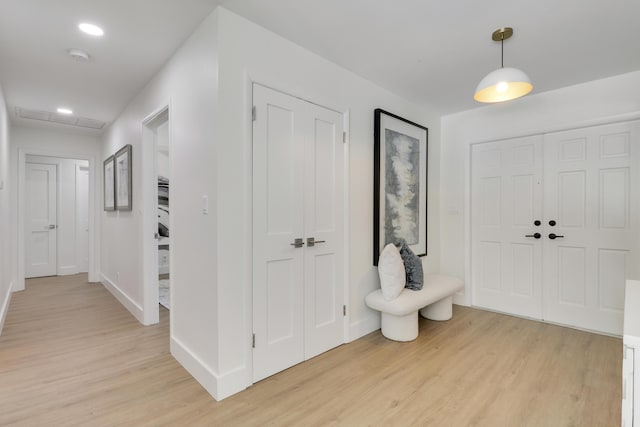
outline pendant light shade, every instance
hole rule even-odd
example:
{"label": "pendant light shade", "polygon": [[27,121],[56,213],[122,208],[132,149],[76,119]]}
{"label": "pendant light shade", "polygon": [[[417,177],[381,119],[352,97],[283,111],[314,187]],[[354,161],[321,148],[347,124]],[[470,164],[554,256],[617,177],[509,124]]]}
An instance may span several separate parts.
{"label": "pendant light shade", "polygon": [[515,68],[500,68],[490,73],[481,80],[476,89],[474,99],[479,102],[490,103],[507,101],[518,98],[527,94],[533,89],[530,79],[523,71]]}
{"label": "pendant light shade", "polygon": [[477,87],[474,95],[474,99],[479,102],[488,103],[502,102],[518,98],[527,94],[534,88],[527,74],[520,70],[515,68],[504,68],[504,50],[503,48],[504,40],[509,38],[513,33],[513,28],[506,27],[495,31],[492,35],[493,41],[500,41],[502,49],[501,62],[501,68],[491,72],[481,80]]}

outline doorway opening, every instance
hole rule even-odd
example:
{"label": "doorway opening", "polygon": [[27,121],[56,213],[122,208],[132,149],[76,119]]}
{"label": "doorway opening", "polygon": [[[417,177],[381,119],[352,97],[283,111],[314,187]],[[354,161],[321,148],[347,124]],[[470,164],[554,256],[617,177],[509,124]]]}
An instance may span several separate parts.
{"label": "doorway opening", "polygon": [[171,306],[171,238],[170,203],[171,166],[170,157],[170,134],[169,107],[163,107],[143,121],[143,161],[145,194],[144,209],[144,233],[145,260],[144,275],[145,279],[144,288],[144,325],[158,323],[162,311],[170,312]]}
{"label": "doorway opening", "polygon": [[24,278],[31,278],[51,276],[63,276],[89,272],[90,244],[90,169],[88,160],[50,156],[25,154],[23,195],[24,205],[22,212],[24,240],[23,250],[24,270]]}

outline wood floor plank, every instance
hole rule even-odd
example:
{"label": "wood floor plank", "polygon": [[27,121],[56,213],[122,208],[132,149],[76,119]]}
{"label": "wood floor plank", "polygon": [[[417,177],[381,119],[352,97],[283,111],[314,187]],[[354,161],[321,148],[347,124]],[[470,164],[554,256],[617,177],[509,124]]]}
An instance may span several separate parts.
{"label": "wood floor plank", "polygon": [[215,402],[169,353],[169,312],[161,307],[159,325],[143,327],[100,285],[88,284],[84,275],[27,280],[27,290],[13,295],[0,343],[0,425],[5,426],[269,426],[616,426],[620,421],[622,343],[619,339],[464,307],[454,307],[454,319],[443,323],[421,319],[419,339],[408,343],[391,342],[375,332],[271,377],[224,401]]}

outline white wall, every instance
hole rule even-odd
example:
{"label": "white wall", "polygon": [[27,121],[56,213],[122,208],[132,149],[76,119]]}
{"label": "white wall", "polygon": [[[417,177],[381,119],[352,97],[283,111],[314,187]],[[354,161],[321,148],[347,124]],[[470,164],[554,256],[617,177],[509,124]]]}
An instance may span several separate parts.
{"label": "white wall", "polygon": [[219,336],[217,347],[219,355],[219,396],[224,397],[251,383],[251,304],[252,286],[251,263],[251,98],[251,80],[341,111],[348,111],[350,119],[349,148],[349,304],[350,340],[355,339],[379,328],[379,314],[365,307],[364,296],[379,286],[377,270],[372,264],[373,238],[373,129],[374,108],[381,108],[421,124],[429,128],[428,255],[424,260],[426,271],[436,271],[439,267],[439,141],[439,115],[435,112],[412,104],[360,77],[224,9],[219,9],[219,73],[220,107],[217,134],[218,269],[217,273]]}
{"label": "white wall", "polygon": [[[88,271],[88,265],[85,267],[79,263],[83,254],[78,252],[83,248],[88,246],[88,233],[78,234],[78,223],[81,219],[77,217],[78,199],[88,200],[87,195],[79,195],[78,167],[89,167],[88,160],[81,160],[55,157],[26,155],[26,163],[51,164],[57,166],[57,226],[57,275],[69,275]],[[80,240],[86,240],[86,243]]]}
{"label": "white wall", "polygon": [[[102,161],[126,144],[132,144],[133,211],[101,212],[102,238],[102,282],[140,321],[144,322],[143,307],[158,310],[157,301],[154,306],[144,299],[145,263],[149,263],[148,254],[142,250],[157,230],[157,200],[149,196],[157,182],[153,165],[156,156],[152,143],[143,144],[143,120],[168,104],[169,114],[171,199],[171,348],[172,354],[214,395],[216,385],[210,380],[215,377],[218,358],[217,340],[216,281],[217,258],[215,140],[217,85],[217,11],[203,22],[143,90],[137,94],[103,136]],[[204,194],[210,197],[210,210],[208,216],[201,213],[201,198]],[[158,258],[157,242],[155,248],[150,256]]]}
{"label": "white wall", "polygon": [[10,207],[10,175],[9,120],[3,92],[0,86],[0,333],[1,335],[9,304],[12,288],[11,259],[11,227],[10,216],[11,212]]}
{"label": "white wall", "polygon": [[156,142],[158,151],[157,154],[157,171],[158,175],[169,179],[170,169],[169,146],[169,122],[167,121],[158,126],[156,129]]}
{"label": "white wall", "polygon": [[[91,198],[90,212],[96,213],[102,206],[101,200],[102,168],[99,151],[100,141],[98,137],[90,133],[65,131],[53,129],[13,126],[11,130],[10,157],[12,189],[11,200],[12,211],[11,215],[12,233],[11,237],[12,257],[12,272],[15,283],[13,291],[24,290],[24,245],[19,241],[23,240],[23,232],[21,212],[24,212],[24,200],[20,197],[21,185],[24,185],[24,163],[27,155],[38,155],[88,160],[90,167],[89,173]],[[92,227],[89,238],[90,243],[94,256],[94,263],[89,265],[89,281],[97,281],[97,277],[99,254],[99,234],[96,229],[96,216],[89,220]]]}
{"label": "white wall", "polygon": [[[466,239],[469,232],[468,212],[467,208],[469,145],[474,143],[572,128],[627,118],[637,118],[640,113],[640,71],[525,97],[511,102],[479,108],[443,117],[442,122],[441,183],[441,268],[443,272],[465,277],[469,262]],[[465,296],[455,298],[458,304],[470,304],[470,283],[466,284]]]}
{"label": "white wall", "polygon": [[[201,25],[143,91],[136,96],[104,136],[102,160],[127,143],[133,145],[133,212],[102,213],[102,282],[142,321],[141,311],[144,306],[142,254],[146,233],[153,232],[151,223],[146,230],[143,185],[151,152],[143,144],[143,119],[170,102],[169,125],[171,144],[171,271],[172,279],[171,352],[215,398],[223,398],[251,384],[251,252],[251,88],[248,78],[350,114],[349,157],[350,202],[349,231],[350,251],[349,294],[350,338],[354,339],[379,328],[379,314],[366,308],[363,296],[379,286],[376,269],[372,266],[373,168],[373,110],[382,108],[429,127],[429,190],[428,257],[423,261],[427,272],[439,269],[439,116],[433,112],[416,106],[308,51],[222,8],[217,8]],[[209,215],[201,214],[201,197],[209,196]]]}

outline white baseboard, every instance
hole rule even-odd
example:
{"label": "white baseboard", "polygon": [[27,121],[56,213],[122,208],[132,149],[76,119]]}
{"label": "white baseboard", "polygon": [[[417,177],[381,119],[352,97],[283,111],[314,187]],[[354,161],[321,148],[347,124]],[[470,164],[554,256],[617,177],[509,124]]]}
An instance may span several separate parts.
{"label": "white baseboard", "polygon": [[215,400],[219,400],[218,393],[218,381],[217,374],[195,355],[179,340],[173,336],[170,337],[170,351],[173,356],[201,385]]}
{"label": "white baseboard", "polygon": [[172,335],[170,342],[170,351],[173,356],[217,402],[236,393],[246,389],[246,373],[244,367],[222,375],[216,373],[178,339]]}
{"label": "white baseboard", "polygon": [[453,304],[459,305],[462,306],[467,306],[467,307],[471,306],[466,294],[464,291],[463,291],[455,293],[453,299]]}
{"label": "white baseboard", "polygon": [[73,265],[74,266],[62,266],[58,267],[57,274],[58,275],[60,276],[73,275],[78,273],[78,269],[77,266]]}
{"label": "white baseboard", "polygon": [[141,324],[144,324],[144,320],[143,311],[142,307],[134,301],[127,295],[116,285],[107,277],[103,274],[101,274],[101,282],[106,289],[138,320]]}
{"label": "white baseboard", "polygon": [[247,383],[248,379],[247,368],[243,366],[229,372],[219,375],[218,376],[218,396],[217,400],[221,400],[231,396],[246,389],[251,383]]}
{"label": "white baseboard", "polygon": [[381,322],[379,312],[378,314],[374,314],[364,319],[358,321],[350,325],[350,342],[354,341],[368,334],[377,330],[381,328]]}
{"label": "white baseboard", "polygon": [[9,286],[5,295],[4,296],[2,304],[0,308],[0,336],[3,330],[4,324],[8,310],[12,294],[13,282],[10,282]]}

